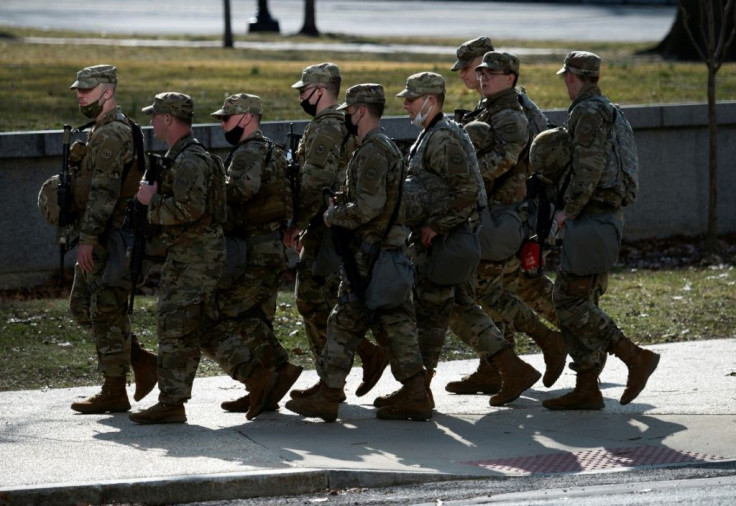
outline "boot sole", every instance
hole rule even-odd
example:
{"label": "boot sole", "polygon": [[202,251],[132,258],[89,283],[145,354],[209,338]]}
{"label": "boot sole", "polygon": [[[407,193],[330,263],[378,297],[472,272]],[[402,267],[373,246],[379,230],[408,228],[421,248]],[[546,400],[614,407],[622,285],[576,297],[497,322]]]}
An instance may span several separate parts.
{"label": "boot sole", "polygon": [[459,395],[492,395],[498,393],[500,390],[500,388],[482,388],[480,387],[476,389],[451,389],[449,385],[445,387],[445,391]]}
{"label": "boot sole", "polygon": [[641,392],[645,388],[649,378],[657,368],[660,358],[660,354],[653,353],[652,359],[649,364],[647,368],[645,377],[639,388],[633,394],[631,393],[627,396],[623,394],[620,403],[622,405],[626,405],[636,399]]}
{"label": "boot sole", "polygon": [[561,410],[559,411],[568,410],[599,410],[604,409],[605,405],[602,401],[601,404],[595,404],[591,403],[572,406],[568,406],[548,405],[545,400],[541,403],[546,409],[551,410]]}
{"label": "boot sole", "polygon": [[84,414],[96,414],[115,413],[126,412],[130,410],[130,406],[125,407],[125,406],[114,407],[103,410],[96,409],[88,410],[84,408],[77,407],[71,406],[71,409],[79,413]]}
{"label": "boot sole", "polygon": [[136,419],[136,417],[130,416],[129,418],[135,423],[143,425],[162,424],[185,423],[187,420],[186,416],[182,417],[178,416],[174,417],[169,417],[155,420],[151,419]]}

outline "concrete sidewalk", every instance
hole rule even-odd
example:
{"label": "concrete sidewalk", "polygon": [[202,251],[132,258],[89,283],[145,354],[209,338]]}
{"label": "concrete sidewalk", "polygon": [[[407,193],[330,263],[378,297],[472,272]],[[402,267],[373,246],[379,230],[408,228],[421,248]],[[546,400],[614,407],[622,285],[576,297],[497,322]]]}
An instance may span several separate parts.
{"label": "concrete sidewalk", "polygon": [[[137,426],[124,414],[78,415],[69,408],[71,401],[97,391],[94,387],[37,391],[0,392],[0,504],[48,504],[138,502],[170,503],[308,493],[331,488],[384,486],[465,478],[493,478],[558,473],[589,473],[732,460],[736,457],[736,338],[652,346],[663,358],[644,392],[628,407],[618,403],[626,378],[626,368],[612,356],[600,380],[607,408],[599,412],[548,412],[539,403],[574,385],[574,374],[567,369],[553,389],[545,389],[540,382],[507,408],[490,408],[487,396],[455,396],[444,391],[444,384],[475,369],[475,361],[442,362],[432,386],[437,406],[434,418],[427,423],[378,421],[371,403],[375,396],[391,392],[398,386],[388,370],[374,390],[362,399],[352,395],[360,379],[360,370],[352,371],[346,390],[348,397],[335,424],[301,417],[283,408],[246,423],[244,415],[222,412],[219,403],[242,394],[241,386],[227,377],[196,379],[192,399],[187,405],[187,425]],[[302,375],[295,388],[307,387],[316,381],[316,374],[310,370]],[[542,355],[531,355],[523,357],[543,372]],[[149,406],[157,401],[155,391],[133,410]]]}

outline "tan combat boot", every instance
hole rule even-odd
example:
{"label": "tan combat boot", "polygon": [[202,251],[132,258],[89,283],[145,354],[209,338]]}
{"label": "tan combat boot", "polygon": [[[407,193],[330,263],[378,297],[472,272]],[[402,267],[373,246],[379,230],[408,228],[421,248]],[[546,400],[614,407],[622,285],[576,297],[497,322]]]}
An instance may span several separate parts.
{"label": "tan combat boot", "polygon": [[543,383],[545,387],[552,387],[562,373],[565,367],[567,352],[566,347],[560,332],[551,330],[542,323],[538,321],[534,329],[527,333],[542,351],[545,365],[545,372],[543,378]]}
{"label": "tan combat boot", "polygon": [[[377,408],[387,407],[395,403],[398,395],[399,395],[402,389],[399,389],[391,393],[383,396],[380,396],[374,399],[373,406]],[[434,410],[435,405],[432,392],[431,391],[430,385],[435,373],[435,369],[427,369],[425,377],[425,385],[431,406]]]}
{"label": "tan combat boot", "polygon": [[574,390],[560,397],[551,399],[543,400],[542,405],[546,408],[552,410],[599,410],[605,407],[602,395],[598,385],[598,377],[602,368],[594,368],[577,372],[576,383]]}
{"label": "tan combat boot", "polygon": [[254,418],[264,411],[271,403],[271,395],[278,381],[278,375],[273,369],[267,368],[262,365],[258,365],[247,379],[245,383],[249,393],[249,407],[246,413],[246,417],[249,421]]}
{"label": "tan combat boot", "polygon": [[431,402],[426,377],[420,373],[405,381],[402,387],[397,393],[392,404],[379,408],[376,414],[378,419],[389,420],[401,420],[424,421],[429,420],[432,416],[433,403]]}
{"label": "tan combat boot", "polygon": [[72,403],[71,408],[76,411],[85,414],[100,414],[110,412],[123,412],[128,411],[131,407],[127,396],[126,387],[126,378],[123,376],[119,377],[106,377],[99,393],[77,402]]}
{"label": "tan combat boot", "polygon": [[302,367],[287,362],[276,368],[278,380],[271,394],[271,402],[268,408],[273,408],[278,409],[278,402],[282,399],[297,380],[303,371]]}
{"label": "tan combat boot", "polygon": [[448,383],[445,388],[446,391],[457,394],[466,395],[471,395],[479,393],[486,394],[495,394],[501,389],[502,381],[498,368],[494,365],[483,358],[481,358],[477,369],[474,373],[464,376],[461,380]]}
{"label": "tan combat boot", "polygon": [[385,369],[389,363],[389,354],[383,347],[374,345],[364,337],[361,341],[356,351],[361,360],[363,373],[362,381],[356,390],[356,396],[361,397],[368,393],[376,384],[380,379]]}
{"label": "tan combat boot", "polygon": [[628,339],[622,336],[616,343],[611,346],[610,352],[616,356],[624,362],[628,369],[628,375],[626,387],[620,400],[620,404],[625,405],[634,400],[644,388],[650,376],[658,366],[660,356],[652,351],[641,348]]}
{"label": "tan combat boot", "polygon": [[184,406],[183,404],[170,404],[159,402],[145,410],[129,414],[129,418],[134,422],[140,424],[156,424],[179,423],[185,423],[187,419]]}
{"label": "tan combat boot", "polygon": [[[291,399],[300,399],[308,397],[315,395],[318,391],[320,387],[321,382],[319,380],[317,383],[306,389],[296,390],[292,390],[289,392]],[[346,396],[343,389],[340,396],[340,402],[344,402],[346,400]]]}
{"label": "tan combat boot", "polygon": [[134,334],[131,334],[131,354],[130,361],[134,376],[135,384],[134,400],[139,401],[151,392],[157,382],[157,355],[145,349]]}
{"label": "tan combat boot", "polygon": [[508,347],[492,356],[492,361],[500,371],[503,381],[501,390],[490,398],[489,402],[491,406],[501,406],[511,402],[519,397],[524,391],[532,386],[541,377],[541,373],[519,358],[515,353],[512,348]]}
{"label": "tan combat boot", "polygon": [[323,419],[326,422],[335,422],[337,418],[339,406],[341,398],[344,394],[343,389],[332,389],[322,382],[320,382],[316,393],[310,396],[306,397],[289,400],[285,405],[286,408],[305,417],[315,417]]}

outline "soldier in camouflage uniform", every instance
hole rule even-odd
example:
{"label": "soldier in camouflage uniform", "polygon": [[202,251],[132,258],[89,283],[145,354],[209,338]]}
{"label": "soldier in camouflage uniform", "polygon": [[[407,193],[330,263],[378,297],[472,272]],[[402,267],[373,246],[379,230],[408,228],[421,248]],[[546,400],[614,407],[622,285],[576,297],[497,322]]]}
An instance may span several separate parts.
{"label": "soldier in camouflage uniform", "polygon": [[127,311],[127,296],[129,285],[125,280],[111,281],[107,275],[109,269],[124,270],[124,265],[113,266],[108,254],[110,237],[120,231],[128,202],[135,194],[137,184],[142,174],[141,153],[136,152],[131,123],[116,104],[117,68],[109,65],[96,65],[77,72],[77,79],[70,88],[76,90],[80,111],[93,121],[86,143],[76,142],[71,148],[70,161],[73,172],[74,206],[81,216],[74,227],[80,231],[73,287],[70,296],[70,307],[74,319],[91,334],[95,342],[100,370],[106,379],[99,393],[71,405],[73,410],[83,413],[125,412],[131,408],[126,391],[126,374],[132,362],[136,379],[135,400],[141,400],[156,384],[155,355],[142,349],[131,332]]}
{"label": "soldier in camouflage uniform", "polygon": [[[624,406],[637,397],[658,365],[659,355],[639,347],[627,338],[612,320],[598,305],[599,298],[606,292],[609,271],[618,254],[623,228],[624,219],[622,207],[623,189],[606,187],[604,181],[617,180],[616,175],[606,174],[606,170],[619,170],[608,164],[609,157],[613,156],[610,135],[614,122],[615,109],[599,89],[600,58],[591,52],[573,51],[568,54],[558,74],[562,75],[571,101],[566,126],[572,139],[572,159],[569,182],[564,193],[564,209],[556,211],[554,218],[559,230],[565,231],[559,268],[554,287],[554,301],[568,352],[573,360],[571,367],[577,373],[575,390],[560,397],[546,400],[542,404],[550,410],[584,409],[603,409],[604,403],[598,384],[598,377],[605,363],[606,353],[614,354],[625,363],[628,369],[627,385],[619,402]],[[599,266],[599,258],[611,258],[610,265]]]}
{"label": "soldier in camouflage uniform", "polygon": [[[476,137],[477,157],[487,194],[490,214],[499,220],[518,224],[511,231],[504,225],[494,232],[500,243],[514,245],[497,260],[482,260],[476,272],[476,299],[487,308],[494,320],[504,322],[507,338],[513,342],[513,330],[524,331],[542,349],[546,366],[543,384],[548,387],[554,384],[564,368],[565,358],[564,344],[559,332],[549,329],[540,319],[535,310],[542,312],[547,319],[556,324],[556,315],[551,301],[552,283],[546,276],[530,279],[522,273],[516,252],[521,245],[520,224],[527,218],[523,204],[526,193],[526,180],[528,176],[527,145],[529,140],[528,121],[519,100],[519,91],[515,88],[519,73],[519,59],[510,54],[492,51],[485,54],[476,69],[484,98],[479,109],[463,117]],[[491,393],[501,387],[501,379],[494,365],[481,359],[476,371],[460,380],[448,384],[445,389],[458,394]],[[481,136],[483,122],[491,128]]]}
{"label": "soldier in camouflage uniform", "polygon": [[[404,97],[404,109],[408,111],[412,124],[423,128],[409,153],[409,174],[411,181],[406,188],[405,221],[411,228],[410,244],[412,249],[412,257],[417,269],[417,279],[414,286],[414,300],[419,337],[419,345],[427,375],[428,388],[441,354],[451,316],[457,320],[456,334],[486,360],[493,362],[503,373],[503,386],[490,400],[491,406],[499,406],[515,400],[525,390],[535,383],[540,376],[536,370],[518,358],[491,319],[476,302],[471,274],[464,283],[453,285],[438,284],[429,279],[427,268],[434,244],[457,228],[470,228],[469,219],[477,214],[478,207],[485,197],[470,139],[460,125],[444,117],[442,110],[445,94],[445,80],[438,74],[427,71],[408,77],[405,89],[396,96]],[[389,405],[397,398],[395,393],[375,399],[374,405],[378,407]],[[416,214],[412,201],[422,201],[421,212]]]}
{"label": "soldier in camouflage uniform", "polygon": [[[147,206],[147,219],[150,224],[158,227],[157,240],[167,249],[166,258],[162,268],[157,315],[159,347],[158,364],[159,402],[148,409],[130,414],[131,421],[142,424],[163,423],[184,423],[186,419],[184,404],[191,396],[191,391],[202,349],[214,349],[222,343],[213,342],[218,336],[206,336],[204,322],[218,319],[215,290],[225,262],[225,239],[220,221],[222,210],[226,210],[225,177],[205,149],[197,142],[192,133],[193,101],[188,95],[174,92],[156,94],[153,105],[143,108],[143,112],[152,116],[151,122],[155,135],[169,146],[166,157],[170,162],[166,167],[159,182],[141,184],[137,195],[138,201]],[[261,366],[255,370],[250,363],[251,354],[241,339],[231,340],[225,344],[232,364],[243,364],[232,376],[246,383],[251,395],[251,407],[247,417],[252,418],[270,402],[269,395],[277,382],[278,376],[274,371]]]}
{"label": "soldier in camouflage uniform", "polygon": [[[329,227],[336,226],[352,232],[349,244],[343,243],[355,260],[360,281],[352,279],[346,269],[342,270],[338,301],[328,320],[327,342],[321,353],[317,369],[321,380],[318,391],[312,395],[287,402],[286,407],[304,416],[319,417],[331,423],[336,420],[346,378],[351,368],[356,350],[369,328],[390,329],[387,338],[392,360],[392,373],[403,385],[394,403],[377,411],[377,418],[424,420],[431,418],[432,408],[425,384],[425,372],[419,351],[413,307],[407,293],[399,304],[388,308],[367,312],[360,289],[354,283],[362,283],[372,276],[368,273],[372,247],[378,241],[382,250],[398,252],[405,256],[406,234],[403,227],[395,221],[404,177],[404,165],[401,152],[379,126],[385,103],[383,87],[377,84],[360,84],[347,89],[345,102],[339,108],[346,111],[346,123],[356,130],[360,144],[348,165],[346,188],[336,205],[333,199],[324,214],[324,222]],[[392,281],[371,279],[371,283]]]}
{"label": "soldier in camouflage uniform", "polygon": [[[206,351],[234,378],[238,371],[246,377],[251,375],[238,363],[234,363],[229,343],[232,339],[240,349],[239,336],[243,338],[254,359],[251,363],[253,368],[259,363],[277,370],[279,380],[271,396],[270,411],[278,408],[278,402],[298,378],[303,369],[288,362],[288,354],[275,337],[273,327],[279,285],[286,265],[286,257],[282,237],[290,197],[286,192],[285,156],[282,149],[262,134],[259,126],[264,111],[259,96],[241,93],[227,97],[222,108],[212,113],[212,117],[220,122],[227,141],[234,147],[225,161],[227,176],[228,221],[224,228],[229,248],[236,244],[246,249],[246,265],[229,278],[227,269],[220,279],[216,293],[219,319],[207,333],[217,346]],[[233,412],[249,412],[251,398],[247,395],[236,400],[223,402],[221,408]]]}
{"label": "soldier in camouflage uniform", "polygon": [[474,116],[483,109],[482,103],[483,97],[480,91],[480,82],[476,76],[476,67],[482,63],[482,58],[487,52],[494,51],[494,47],[490,38],[483,36],[465,42],[459,46],[456,52],[457,59],[450,70],[454,72],[459,71],[458,76],[468,90],[475,91],[479,93],[479,101],[476,107],[473,111],[458,109],[455,110],[455,120],[464,125],[473,120]]}
{"label": "soldier in camouflage uniform", "polygon": [[[297,266],[295,294],[297,308],[304,320],[305,328],[311,351],[316,363],[326,342],[327,318],[335,304],[339,281],[339,262],[325,266],[322,261],[325,251],[323,242],[325,227],[321,217],[324,208],[321,190],[326,187],[336,191],[345,183],[345,171],[349,158],[355,147],[355,138],[347,132],[344,123],[344,114],[337,110],[341,79],[338,67],[332,63],[321,63],[305,68],[299,81],[293,84],[292,88],[298,89],[302,107],[313,119],[306,127],[298,147],[297,156],[300,168],[298,200],[291,223],[286,232],[284,240],[287,247],[296,247],[301,250]],[[369,392],[377,382],[388,363],[388,353],[363,338],[357,351],[363,365],[363,382],[356,392],[359,396]],[[297,398],[314,393],[319,385],[315,385],[305,390],[292,390],[291,396]]]}

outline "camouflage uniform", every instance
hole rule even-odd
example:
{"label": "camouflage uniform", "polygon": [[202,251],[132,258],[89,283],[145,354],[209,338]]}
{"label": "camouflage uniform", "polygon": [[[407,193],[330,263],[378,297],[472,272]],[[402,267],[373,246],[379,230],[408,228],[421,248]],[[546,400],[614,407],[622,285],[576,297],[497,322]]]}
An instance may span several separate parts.
{"label": "camouflage uniform", "polygon": [[[325,277],[313,275],[312,270],[325,229],[321,216],[323,205],[322,189],[327,186],[336,192],[345,183],[345,170],[349,157],[355,146],[354,138],[348,134],[344,124],[344,115],[334,105],[319,112],[307,126],[300,141],[297,152],[300,167],[299,182],[299,200],[291,226],[303,231],[300,237],[302,248],[297,266],[295,293],[297,309],[304,319],[306,332],[311,351],[316,362],[325,343],[328,314],[335,305],[337,291],[340,280],[339,270]],[[300,80],[291,87],[299,89],[311,84],[321,84],[340,81],[339,69],[334,64],[321,64],[306,67]]]}
{"label": "camouflage uniform", "polygon": [[[114,287],[102,282],[102,277],[107,265],[108,254],[106,246],[110,234],[121,228],[127,203],[134,195],[140,178],[131,127],[121,109],[117,108],[98,118],[88,135],[81,159],[74,160],[75,202],[77,209],[83,209],[79,224],[79,245],[93,245],[94,266],[92,272],[84,272],[77,263],[70,298],[70,308],[75,321],[90,332],[94,339],[101,372],[107,377],[125,377],[130,365],[131,342],[130,337],[130,325],[127,313],[127,297],[129,285],[123,282]],[[89,89],[104,83],[117,83],[115,67],[100,65],[81,70],[71,88]],[[127,165],[127,176],[122,179]]]}
{"label": "camouflage uniform", "polygon": [[[213,220],[213,173],[209,155],[197,142],[190,132],[170,146],[165,156],[173,162],[164,171],[157,194],[153,196],[148,206],[147,218],[150,225],[159,226],[157,239],[167,248],[166,259],[162,267],[157,316],[159,347],[158,373],[160,394],[159,401],[168,405],[180,405],[190,399],[192,386],[200,358],[200,346],[206,337],[201,330],[205,318],[216,319],[215,287],[224,267],[225,244],[222,226]],[[158,94],[153,105],[142,110],[148,114],[171,114],[186,119],[192,116],[193,103],[188,96],[175,93]]]}
{"label": "camouflage uniform", "polygon": [[[231,348],[243,348],[239,342],[233,346],[228,344],[232,340],[237,342],[236,336],[242,336],[252,357],[269,366],[279,366],[288,359],[288,353],[277,341],[272,330],[279,285],[286,263],[281,231],[286,217],[286,208],[283,175],[275,182],[277,175],[272,173],[276,164],[285,167],[284,153],[257,129],[237,145],[226,159],[227,178],[228,222],[224,227],[226,235],[244,239],[247,245],[246,268],[237,279],[230,279],[216,290],[219,320],[202,348],[233,378],[238,373],[245,378],[251,375],[253,364],[250,360],[247,364],[234,362]],[[261,116],[263,110],[259,98],[254,95],[239,94],[227,98],[222,109],[211,114],[215,118],[250,112]],[[274,159],[281,156],[281,162]]]}
{"label": "camouflage uniform", "polygon": [[[426,277],[426,265],[430,251],[420,241],[422,227],[429,226],[438,234],[446,234],[456,227],[466,225],[476,210],[483,193],[482,186],[475,163],[475,157],[470,139],[460,126],[444,117],[440,111],[421,133],[410,150],[409,175],[413,182],[405,189],[408,201],[417,200],[416,191],[443,197],[430,199],[432,205],[426,211],[427,215],[418,218],[408,209],[407,221],[412,225],[411,243],[412,258],[417,268],[417,278],[414,290],[414,299],[421,352],[425,367],[430,371],[436,368],[444,343],[451,316],[457,321],[456,334],[483,356],[489,358],[508,346],[494,323],[475,301],[472,283],[452,286],[437,285]],[[397,96],[415,98],[430,94],[444,94],[444,80],[438,74],[422,73],[408,77],[406,89]]]}

